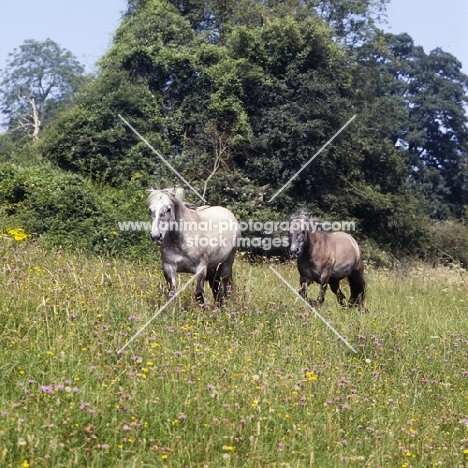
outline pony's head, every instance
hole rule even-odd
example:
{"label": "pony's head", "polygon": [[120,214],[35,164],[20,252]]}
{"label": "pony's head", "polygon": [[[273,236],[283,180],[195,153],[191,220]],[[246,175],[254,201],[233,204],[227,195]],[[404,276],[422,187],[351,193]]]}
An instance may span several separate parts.
{"label": "pony's head", "polygon": [[179,210],[182,203],[183,195],[183,190],[179,189],[172,189],[158,190],[148,189],[149,194],[147,200],[147,204],[152,220],[150,238],[155,244],[161,245],[163,242],[167,234],[173,227],[178,217]]}
{"label": "pony's head", "polygon": [[297,257],[303,252],[307,242],[307,235],[309,220],[308,215],[304,212],[300,212],[294,214],[290,216],[289,221],[289,240],[290,252],[293,257]]}

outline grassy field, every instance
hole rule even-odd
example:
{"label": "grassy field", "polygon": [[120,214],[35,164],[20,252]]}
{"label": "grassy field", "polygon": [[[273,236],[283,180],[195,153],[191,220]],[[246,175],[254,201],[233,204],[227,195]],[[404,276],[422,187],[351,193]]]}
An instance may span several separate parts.
{"label": "grassy field", "polygon": [[[422,266],[394,271],[368,270],[368,314],[354,310],[342,311],[329,291],[322,313],[358,352],[354,354],[315,317],[265,265],[251,265],[239,259],[235,264],[236,292],[223,309],[195,305],[192,285],[119,355],[118,351],[166,301],[167,291],[158,264],[103,260],[72,253],[47,251],[27,241],[20,242],[0,237],[0,324],[1,328],[0,385],[0,466],[5,467],[340,467],[464,467],[468,466],[468,274],[460,269]],[[275,265],[276,269],[296,287],[299,278],[293,263]],[[190,278],[185,275],[179,279],[181,285]],[[310,295],[318,294],[316,285]]]}

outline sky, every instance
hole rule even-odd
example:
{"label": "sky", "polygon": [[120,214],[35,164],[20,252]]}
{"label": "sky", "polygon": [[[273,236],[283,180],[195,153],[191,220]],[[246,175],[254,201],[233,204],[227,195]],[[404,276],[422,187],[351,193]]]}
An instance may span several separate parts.
{"label": "sky", "polygon": [[[95,63],[105,52],[111,44],[112,35],[120,23],[120,19],[127,6],[127,0],[0,0],[0,70],[6,67],[7,55],[29,38],[41,41],[49,38],[74,54],[90,73],[95,68]],[[423,46],[426,54],[438,46],[456,56],[463,63],[463,71],[468,74],[468,0],[392,0],[387,9],[388,23],[382,28],[396,34],[406,32],[412,36],[416,44]]]}
{"label": "sky", "polygon": [[93,71],[96,62],[111,45],[112,35],[119,25],[122,14],[126,9],[127,0],[0,0],[0,70],[5,68],[8,55],[21,45],[27,39],[42,41],[49,38],[56,42],[59,46],[72,52],[85,67],[87,72]]}
{"label": "sky", "polygon": [[387,8],[387,24],[382,28],[394,34],[406,32],[413,38],[415,44],[423,47],[426,54],[438,47],[455,56],[462,64],[463,73],[468,74],[468,0],[392,0]]}

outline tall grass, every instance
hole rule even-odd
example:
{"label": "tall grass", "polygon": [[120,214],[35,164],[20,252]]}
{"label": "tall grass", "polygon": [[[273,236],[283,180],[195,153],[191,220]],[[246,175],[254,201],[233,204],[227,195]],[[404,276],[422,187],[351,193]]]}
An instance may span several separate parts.
{"label": "tall grass", "polygon": [[[197,306],[191,286],[119,355],[118,351],[166,301],[167,293],[159,264],[97,259],[76,253],[45,250],[28,241],[22,243],[0,237],[0,325],[1,329],[0,382],[0,467],[337,467],[398,467],[467,466],[468,451],[468,359],[467,273],[460,269],[419,267],[400,272],[368,270],[367,314],[341,309],[329,291],[321,314],[359,351],[355,356],[264,266],[235,261],[235,293],[223,308]],[[274,266],[294,286],[299,280],[294,264],[288,263]],[[181,286],[190,277],[183,275],[179,278]]]}

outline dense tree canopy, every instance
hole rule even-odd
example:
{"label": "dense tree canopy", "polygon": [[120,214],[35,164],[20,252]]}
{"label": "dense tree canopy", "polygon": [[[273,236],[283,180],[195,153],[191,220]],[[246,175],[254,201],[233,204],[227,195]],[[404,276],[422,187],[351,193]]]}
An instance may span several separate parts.
{"label": "dense tree canopy", "polygon": [[427,211],[433,218],[444,218],[462,215],[468,200],[467,183],[468,133],[467,120],[464,105],[467,101],[468,77],[461,70],[461,63],[452,55],[437,49],[428,54],[423,51],[422,47],[416,46],[410,36],[406,34],[396,36],[389,34],[382,34],[364,48],[359,62],[381,76],[373,87],[378,95],[399,103],[399,107],[403,113],[395,124],[393,132],[393,141],[404,148],[411,164],[409,175],[415,186],[421,191],[428,202]]}
{"label": "dense tree canopy", "polygon": [[[101,61],[101,73],[79,96],[75,105],[62,113],[44,135],[41,143],[42,153],[62,167],[115,186],[138,179],[142,187],[180,182],[118,118],[120,113],[211,202],[230,206],[241,216],[282,216],[303,206],[316,216],[356,220],[361,234],[397,251],[412,251],[423,242],[427,215],[439,218],[463,215],[467,199],[467,129],[463,104],[466,100],[467,80],[456,58],[438,49],[427,55],[408,35],[395,36],[377,31],[374,20],[387,2],[375,0],[344,2],[340,0],[299,1],[132,0],[114,37],[114,44]],[[304,165],[354,114],[358,118],[269,205],[266,201]]]}

